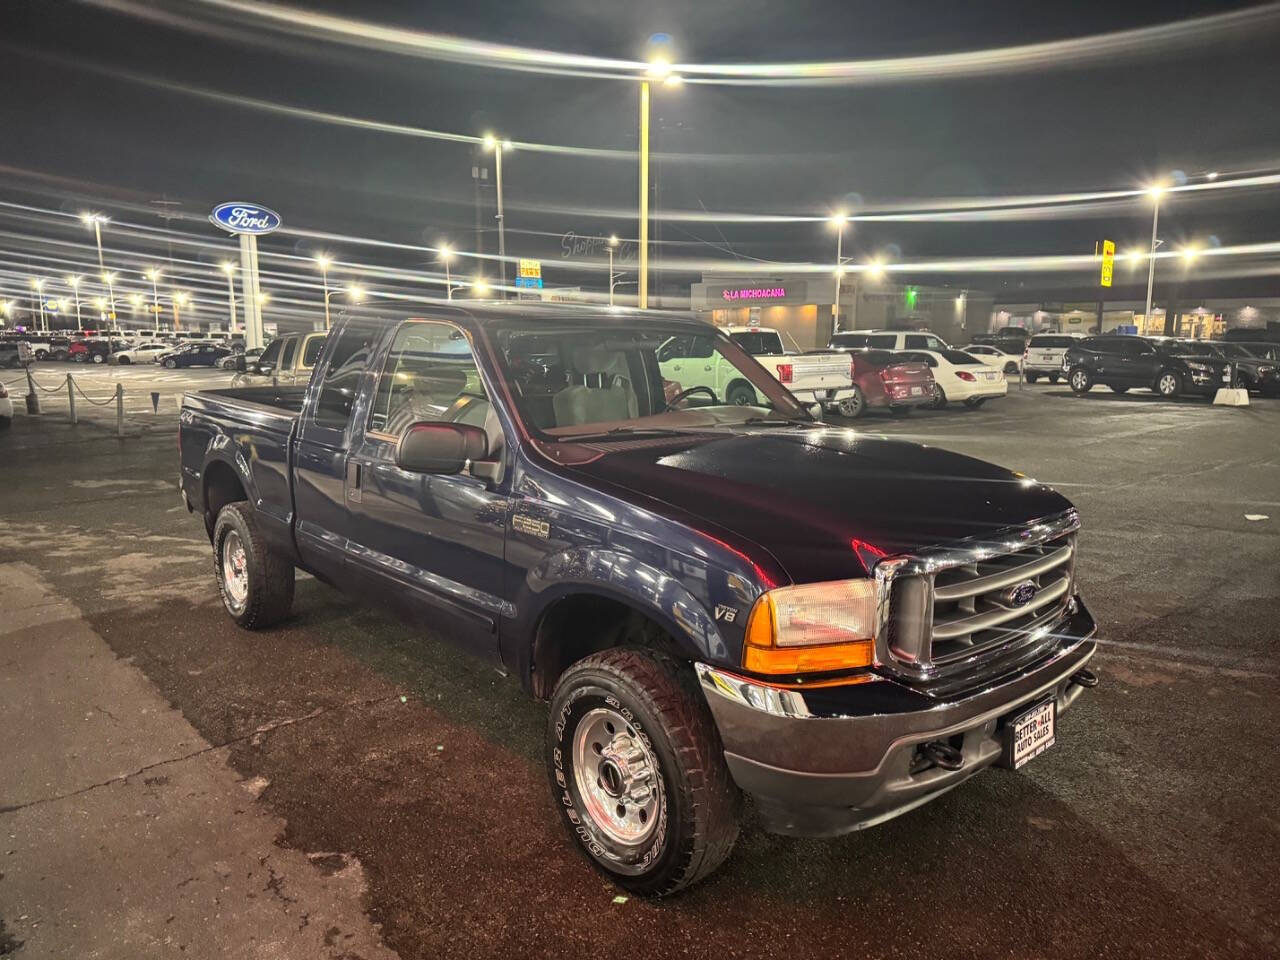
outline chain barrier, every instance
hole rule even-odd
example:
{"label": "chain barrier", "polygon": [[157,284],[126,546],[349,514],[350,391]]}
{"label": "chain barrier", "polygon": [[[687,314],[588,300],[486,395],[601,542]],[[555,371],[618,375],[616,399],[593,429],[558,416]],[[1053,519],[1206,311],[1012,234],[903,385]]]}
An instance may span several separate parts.
{"label": "chain barrier", "polygon": [[87,395],[77,383],[72,379],[70,374],[67,376],[78,394],[92,404],[99,406],[105,406],[116,401],[117,394],[115,392],[104,400],[98,401],[93,399]]}

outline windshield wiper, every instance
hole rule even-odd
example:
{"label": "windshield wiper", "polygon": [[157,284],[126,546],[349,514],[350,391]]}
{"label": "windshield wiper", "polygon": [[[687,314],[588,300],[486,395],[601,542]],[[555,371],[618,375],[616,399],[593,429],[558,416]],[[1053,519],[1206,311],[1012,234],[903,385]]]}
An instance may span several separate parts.
{"label": "windshield wiper", "polygon": [[590,433],[572,434],[557,437],[557,441],[566,441],[570,442],[579,440],[615,436],[635,436],[639,435],[658,436],[682,436],[692,434],[694,430],[654,427],[634,427],[620,426],[604,431]]}
{"label": "windshield wiper", "polygon": [[[786,417],[757,417],[748,418],[737,425],[792,425],[813,424],[818,422],[810,419]],[[724,424],[727,426],[732,426],[735,424]]]}

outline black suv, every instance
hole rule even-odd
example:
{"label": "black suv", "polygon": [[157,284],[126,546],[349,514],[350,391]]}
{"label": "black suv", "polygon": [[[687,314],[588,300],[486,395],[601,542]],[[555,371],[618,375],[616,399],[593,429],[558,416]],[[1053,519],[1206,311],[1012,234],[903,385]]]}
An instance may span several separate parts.
{"label": "black suv", "polygon": [[1267,396],[1280,396],[1280,344],[1261,342],[1215,342],[1209,345],[1217,354],[1233,363],[1236,371],[1237,385],[1252,392],[1256,391]]}
{"label": "black suv", "polygon": [[1231,363],[1207,351],[1202,354],[1194,345],[1172,340],[1161,340],[1121,335],[1103,335],[1082,339],[1068,349],[1063,360],[1063,370],[1073,391],[1081,395],[1097,384],[1103,384],[1120,394],[1133,387],[1150,389],[1166,398],[1174,398],[1182,394],[1213,396],[1220,387],[1231,386]]}

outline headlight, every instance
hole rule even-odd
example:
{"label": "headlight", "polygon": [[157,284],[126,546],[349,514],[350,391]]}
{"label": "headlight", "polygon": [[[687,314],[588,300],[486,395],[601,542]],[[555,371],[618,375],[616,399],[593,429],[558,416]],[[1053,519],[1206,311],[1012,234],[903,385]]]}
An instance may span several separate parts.
{"label": "headlight", "polygon": [[1261,365],[1256,368],[1257,376],[1268,376],[1275,372],[1276,368],[1270,365]]}
{"label": "headlight", "polygon": [[1186,365],[1191,370],[1202,373],[1209,373],[1213,372],[1213,367],[1208,364],[1198,362],[1188,361]]}
{"label": "headlight", "polygon": [[761,594],[748,616],[742,663],[747,671],[764,674],[799,674],[865,667],[873,662],[874,630],[878,593],[876,581],[867,578],[780,588]]}

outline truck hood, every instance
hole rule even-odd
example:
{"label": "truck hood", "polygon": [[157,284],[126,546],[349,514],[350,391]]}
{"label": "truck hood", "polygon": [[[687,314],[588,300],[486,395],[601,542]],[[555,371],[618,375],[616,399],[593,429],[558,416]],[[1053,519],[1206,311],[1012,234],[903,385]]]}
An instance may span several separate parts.
{"label": "truck hood", "polygon": [[795,583],[866,576],[879,558],[983,535],[1057,515],[1072,507],[1058,492],[1018,473],[951,451],[835,427],[801,430],[779,429],[723,435],[708,433],[657,443],[650,441],[584,444],[594,455],[570,467],[573,471],[635,495],[637,505],[653,508],[655,500],[707,522],[709,532],[728,531],[767,550]]}

